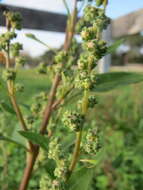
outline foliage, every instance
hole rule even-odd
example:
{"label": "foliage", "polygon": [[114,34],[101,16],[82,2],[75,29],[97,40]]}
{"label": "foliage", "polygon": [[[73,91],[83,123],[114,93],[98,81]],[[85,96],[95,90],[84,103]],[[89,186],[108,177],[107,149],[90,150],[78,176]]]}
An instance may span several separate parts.
{"label": "foliage", "polygon": [[[55,53],[54,61],[52,65],[45,63],[41,63],[34,71],[34,76],[28,76],[26,71],[21,71],[18,69],[23,67],[25,63],[25,59],[19,54],[22,49],[22,45],[18,43],[14,43],[13,40],[17,36],[16,31],[21,29],[21,16],[16,12],[5,11],[7,32],[3,33],[0,37],[0,49],[5,56],[5,69],[2,70],[2,90],[4,94],[0,96],[6,101],[2,101],[0,105],[0,130],[2,143],[0,144],[0,148],[3,158],[0,162],[0,168],[2,172],[1,183],[1,188],[5,190],[12,189],[26,190],[27,189],[51,190],[82,189],[86,190],[91,189],[131,189],[137,174],[130,177],[130,171],[128,167],[129,156],[135,153],[130,148],[134,136],[136,140],[135,145],[138,149],[141,145],[137,137],[139,134],[133,132],[132,136],[126,139],[126,134],[118,128],[115,132],[109,121],[104,122],[103,118],[108,112],[102,114],[93,110],[107,105],[105,99],[102,106],[101,95],[96,93],[110,91],[116,87],[139,82],[143,80],[143,76],[135,73],[116,73],[97,75],[95,69],[100,59],[112,51],[120,45],[120,41],[110,46],[102,39],[102,31],[107,28],[110,20],[105,14],[106,7],[108,2],[107,0],[98,0],[95,7],[92,1],[85,7],[83,16],[77,24],[82,40],[80,46],[74,38],[77,16],[77,0],[72,13],[68,12],[68,18],[66,34],[66,39],[63,48]],[[138,164],[141,165],[137,158],[133,163],[133,175],[138,169]],[[32,34],[28,34],[27,36],[49,47],[38,39]],[[117,173],[113,170],[121,163],[128,168],[120,167]],[[134,189],[142,187],[142,182],[134,185]],[[125,169],[125,175],[118,179],[119,174]],[[20,72],[26,72],[25,78],[21,78]],[[11,66],[11,56],[15,61],[15,65]],[[69,105],[69,100],[73,101],[73,95],[76,100]],[[40,82],[37,81],[37,76],[42,77]],[[126,183],[121,183],[123,177]],[[22,173],[26,164],[24,175]],[[33,89],[31,88],[39,86],[39,88]],[[124,147],[128,149],[122,152]],[[128,126],[125,131],[129,132]],[[115,122],[116,126],[120,120]],[[25,96],[29,96],[29,101]],[[110,136],[111,132],[115,135]],[[34,86],[34,77],[36,82]],[[114,106],[113,102],[110,107]],[[141,168],[138,172],[142,172]],[[100,97],[97,102],[98,96]],[[38,91],[38,94],[34,93]]]}

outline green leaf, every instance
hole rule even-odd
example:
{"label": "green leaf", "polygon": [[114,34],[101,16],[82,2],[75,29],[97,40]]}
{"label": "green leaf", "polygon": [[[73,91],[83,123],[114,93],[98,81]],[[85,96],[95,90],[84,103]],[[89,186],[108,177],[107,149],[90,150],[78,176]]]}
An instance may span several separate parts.
{"label": "green leaf", "polygon": [[69,182],[68,187],[69,185],[69,190],[88,190],[92,188],[90,188],[94,173],[94,170],[90,168],[84,168],[86,167],[82,168],[74,173],[73,174]]}
{"label": "green leaf", "polygon": [[[130,72],[115,72],[111,73],[97,74],[97,83],[96,88],[92,91],[97,92],[106,92],[123,86],[133,84],[138,83],[143,81],[143,74]],[[65,104],[69,104],[77,100],[77,97],[81,96],[82,92],[82,90],[76,90],[78,91],[74,91],[74,93],[65,100]]]}
{"label": "green leaf", "polygon": [[143,74],[127,72],[112,72],[114,73],[110,73],[98,74],[97,77],[97,85],[94,91],[97,92],[103,92],[108,91],[113,89],[117,89],[115,88],[120,87],[126,85],[142,82],[143,80]]}
{"label": "green leaf", "polygon": [[7,142],[15,144],[27,150],[27,148],[22,144],[21,144],[18,142],[14,140],[9,138],[10,137],[6,137],[1,134],[0,135],[0,140],[7,141]]}
{"label": "green leaf", "polygon": [[51,50],[55,52],[55,49],[52,48],[48,45],[39,39],[33,34],[31,33],[27,33],[26,36],[27,37],[38,42],[46,47]]}
{"label": "green leaf", "polygon": [[5,111],[11,114],[14,114],[15,116],[15,112],[12,107],[3,101],[2,102],[1,100],[0,105],[1,110]]}
{"label": "green leaf", "polygon": [[48,149],[48,138],[43,136],[44,135],[41,135],[37,133],[31,132],[19,131],[19,132],[21,135],[35,144],[37,144],[42,148],[47,151]]}
{"label": "green leaf", "polygon": [[85,159],[81,159],[80,161],[84,163],[88,163],[93,165],[97,165],[97,160]]}
{"label": "green leaf", "polygon": [[122,39],[115,41],[112,45],[108,47],[107,54],[110,54],[114,52],[118,47],[124,43],[125,39]]}

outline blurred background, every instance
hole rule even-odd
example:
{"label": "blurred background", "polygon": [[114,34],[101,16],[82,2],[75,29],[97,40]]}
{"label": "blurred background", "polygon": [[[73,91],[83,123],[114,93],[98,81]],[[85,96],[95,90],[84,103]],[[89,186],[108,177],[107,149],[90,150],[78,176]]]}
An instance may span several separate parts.
{"label": "blurred background", "polygon": [[[111,43],[115,40],[122,38],[125,38],[125,41],[110,58],[106,59],[105,63],[114,67],[110,67],[111,70],[135,70],[140,71],[142,70],[143,56],[143,48],[142,44],[143,40],[143,21],[142,17],[143,11],[143,1],[139,0],[134,1],[128,0],[125,1],[121,0],[110,0],[109,5],[107,9],[107,15],[113,20],[111,25],[105,37],[108,42]],[[35,64],[36,60],[41,58],[41,61],[46,58],[47,52],[47,48],[25,37],[25,33],[29,33],[30,32],[36,35],[39,39],[43,41],[51,47],[54,48],[59,48],[63,44],[64,38],[64,32],[50,31],[46,28],[46,30],[39,29],[41,30],[23,29],[21,32],[20,30],[17,41],[18,40],[23,43],[24,47],[23,55],[26,55],[29,60],[29,64]],[[47,12],[51,13],[66,14],[66,10],[63,4],[62,0],[27,0],[23,1],[15,0],[2,0],[1,4],[16,6],[24,8],[33,9]],[[69,6],[72,10],[72,0],[67,0]],[[31,23],[36,19],[32,16],[29,20]],[[45,18],[45,22],[53,22]],[[1,32],[3,32],[5,28],[0,28]],[[79,1],[79,7],[83,4]],[[105,72],[109,70],[108,66],[105,70]],[[79,17],[82,13],[82,9],[79,15]],[[101,68],[103,71],[104,73],[104,68]]]}

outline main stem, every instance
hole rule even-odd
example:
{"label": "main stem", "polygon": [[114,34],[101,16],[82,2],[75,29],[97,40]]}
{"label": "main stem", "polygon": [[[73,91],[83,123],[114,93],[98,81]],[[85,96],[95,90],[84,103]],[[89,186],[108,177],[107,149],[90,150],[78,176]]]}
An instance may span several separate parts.
{"label": "main stem", "polygon": [[[51,88],[49,100],[44,113],[45,113],[43,119],[40,129],[40,132],[43,136],[45,133],[53,110],[52,108],[55,98],[56,92],[61,80],[61,74],[59,73],[57,73],[54,80],[53,84]],[[34,165],[36,161],[37,157],[39,153],[39,147],[37,146],[35,150],[34,148],[32,153],[31,151],[31,155],[28,158],[28,160],[26,168],[24,171],[24,174],[20,185],[19,190],[26,190],[28,186],[32,173]],[[77,17],[77,0],[74,0],[74,8],[72,16],[72,20],[70,16],[69,19],[71,19],[70,26],[70,27],[67,25],[65,41],[64,46],[64,50],[67,51],[70,47],[74,34],[75,29],[75,25]],[[70,22],[66,22],[68,23]]]}
{"label": "main stem", "polygon": [[[74,149],[73,156],[70,167],[69,168],[69,172],[67,177],[67,181],[69,179],[73,172],[75,168],[79,158],[80,154],[80,148],[82,137],[82,127],[80,131],[76,133],[76,140]],[[88,90],[85,90],[84,93],[84,95],[82,103],[82,113],[84,116],[84,118],[87,112],[88,106]]]}

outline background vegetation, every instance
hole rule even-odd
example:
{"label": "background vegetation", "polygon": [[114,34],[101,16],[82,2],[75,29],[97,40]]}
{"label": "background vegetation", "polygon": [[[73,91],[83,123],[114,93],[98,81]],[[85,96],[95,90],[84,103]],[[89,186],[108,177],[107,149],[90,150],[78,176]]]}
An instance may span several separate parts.
{"label": "background vegetation", "polygon": [[[97,93],[99,103],[96,107],[94,111],[90,112],[88,119],[90,121],[92,117],[101,131],[100,135],[102,148],[93,160],[83,159],[81,161],[80,168],[77,168],[76,176],[74,175],[70,180],[71,186],[70,190],[82,190],[86,189],[93,190],[143,190],[143,164],[142,166],[143,148],[143,104],[143,83],[127,86],[123,86],[115,90],[109,92]],[[2,159],[0,159],[0,182],[0,189],[4,190],[17,189],[19,181],[22,175],[22,168],[24,168],[25,163],[23,162],[25,154],[23,149],[19,148],[17,144],[0,141],[0,151],[2,154]],[[20,94],[18,100],[25,114],[30,111],[27,106],[27,103],[32,103],[34,94],[43,91],[47,91],[48,76],[37,74],[31,70],[22,70],[18,76],[18,80],[22,82],[26,88],[24,92]],[[7,126],[5,133],[6,136],[21,144],[25,144],[25,139],[19,135],[18,131],[20,130],[19,125],[13,112],[11,107],[5,107],[1,101],[0,122],[0,130],[2,130],[4,126]],[[37,170],[31,180],[29,190],[38,190],[39,188],[38,180],[41,174],[51,168],[47,168],[47,159],[42,165],[46,165],[41,170]],[[6,96],[6,91],[2,90],[0,92],[0,99],[7,102]],[[66,145],[70,140],[69,139],[74,137],[68,135],[65,139]],[[39,159],[35,168],[41,164]],[[71,184],[75,177],[77,183]],[[86,165],[88,167],[83,169],[82,165]],[[60,135],[62,131],[58,131],[58,135]],[[27,102],[23,106],[22,102]],[[95,180],[91,180],[93,176]],[[90,124],[94,126],[94,123]],[[50,165],[52,168],[52,163]],[[7,164],[12,163],[14,164]]]}

